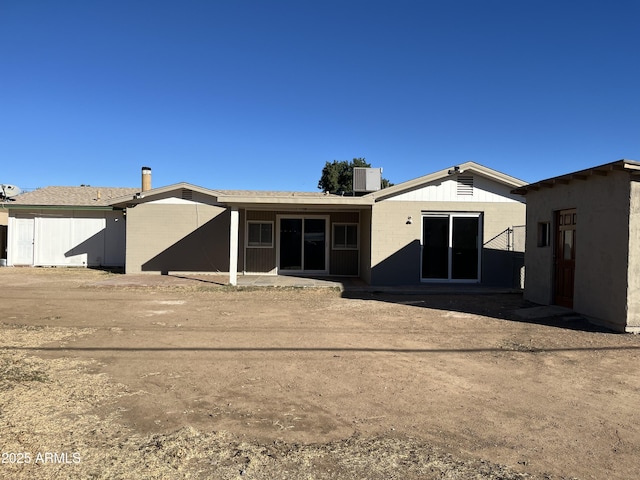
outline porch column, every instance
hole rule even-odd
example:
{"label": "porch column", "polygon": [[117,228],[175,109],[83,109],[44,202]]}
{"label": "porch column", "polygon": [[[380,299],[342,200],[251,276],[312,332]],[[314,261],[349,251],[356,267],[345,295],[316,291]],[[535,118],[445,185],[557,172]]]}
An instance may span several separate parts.
{"label": "porch column", "polygon": [[235,287],[237,284],[238,245],[239,225],[239,213],[237,207],[231,207],[230,215],[230,234],[229,267],[229,283]]}

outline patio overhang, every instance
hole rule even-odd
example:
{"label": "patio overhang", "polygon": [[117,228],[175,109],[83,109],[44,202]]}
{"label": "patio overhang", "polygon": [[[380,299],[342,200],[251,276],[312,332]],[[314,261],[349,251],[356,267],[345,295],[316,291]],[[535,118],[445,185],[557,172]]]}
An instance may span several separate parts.
{"label": "patio overhang", "polygon": [[371,207],[374,203],[374,199],[369,197],[335,196],[336,195],[318,196],[313,196],[297,195],[292,193],[290,196],[260,196],[222,195],[217,197],[218,202],[232,207],[265,210],[300,209],[329,210],[338,210]]}
{"label": "patio overhang", "polygon": [[228,207],[231,214],[229,238],[230,243],[229,256],[229,283],[234,286],[238,284],[238,264],[237,257],[240,247],[239,235],[240,231],[240,211],[244,210],[259,211],[312,213],[317,212],[345,212],[371,209],[374,203],[374,199],[370,197],[361,197],[295,193],[282,195],[266,194],[260,195],[253,191],[245,195],[241,194],[219,195],[217,199],[219,203]]}

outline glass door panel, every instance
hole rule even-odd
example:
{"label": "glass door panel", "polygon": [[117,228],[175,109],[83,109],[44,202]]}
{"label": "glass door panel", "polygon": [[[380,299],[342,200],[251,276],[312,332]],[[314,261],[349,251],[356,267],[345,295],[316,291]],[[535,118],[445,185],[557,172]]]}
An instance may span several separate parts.
{"label": "glass door panel", "polygon": [[326,221],[323,219],[304,219],[304,258],[303,269],[313,271],[324,271],[326,267],[326,260],[325,256],[326,248]]}
{"label": "glass door panel", "polygon": [[478,247],[479,217],[453,217],[452,245],[452,259],[451,278],[455,279],[474,280],[478,279]]}
{"label": "glass door panel", "polygon": [[298,271],[302,270],[302,242],[303,220],[296,218],[282,218],[280,221],[280,269]]}
{"label": "glass door panel", "polygon": [[445,217],[423,217],[423,242],[422,265],[422,278],[429,279],[448,279],[448,260],[449,238],[449,216]]}

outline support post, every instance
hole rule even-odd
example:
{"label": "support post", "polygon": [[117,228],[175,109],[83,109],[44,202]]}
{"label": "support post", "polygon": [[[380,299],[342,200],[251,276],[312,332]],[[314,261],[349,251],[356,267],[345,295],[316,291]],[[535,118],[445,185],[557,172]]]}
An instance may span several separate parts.
{"label": "support post", "polygon": [[230,216],[230,238],[229,261],[229,283],[235,287],[237,284],[237,276],[238,254],[239,216],[238,207],[231,207]]}

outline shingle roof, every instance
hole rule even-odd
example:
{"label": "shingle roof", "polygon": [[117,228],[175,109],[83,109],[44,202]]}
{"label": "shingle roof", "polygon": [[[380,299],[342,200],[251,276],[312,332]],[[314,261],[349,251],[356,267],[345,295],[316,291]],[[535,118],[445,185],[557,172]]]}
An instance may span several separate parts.
{"label": "shingle roof", "polygon": [[111,199],[128,195],[132,195],[139,191],[139,188],[107,187],[82,186],[78,187],[50,186],[23,193],[13,198],[13,201],[7,202],[6,205],[66,206],[109,206]]}

